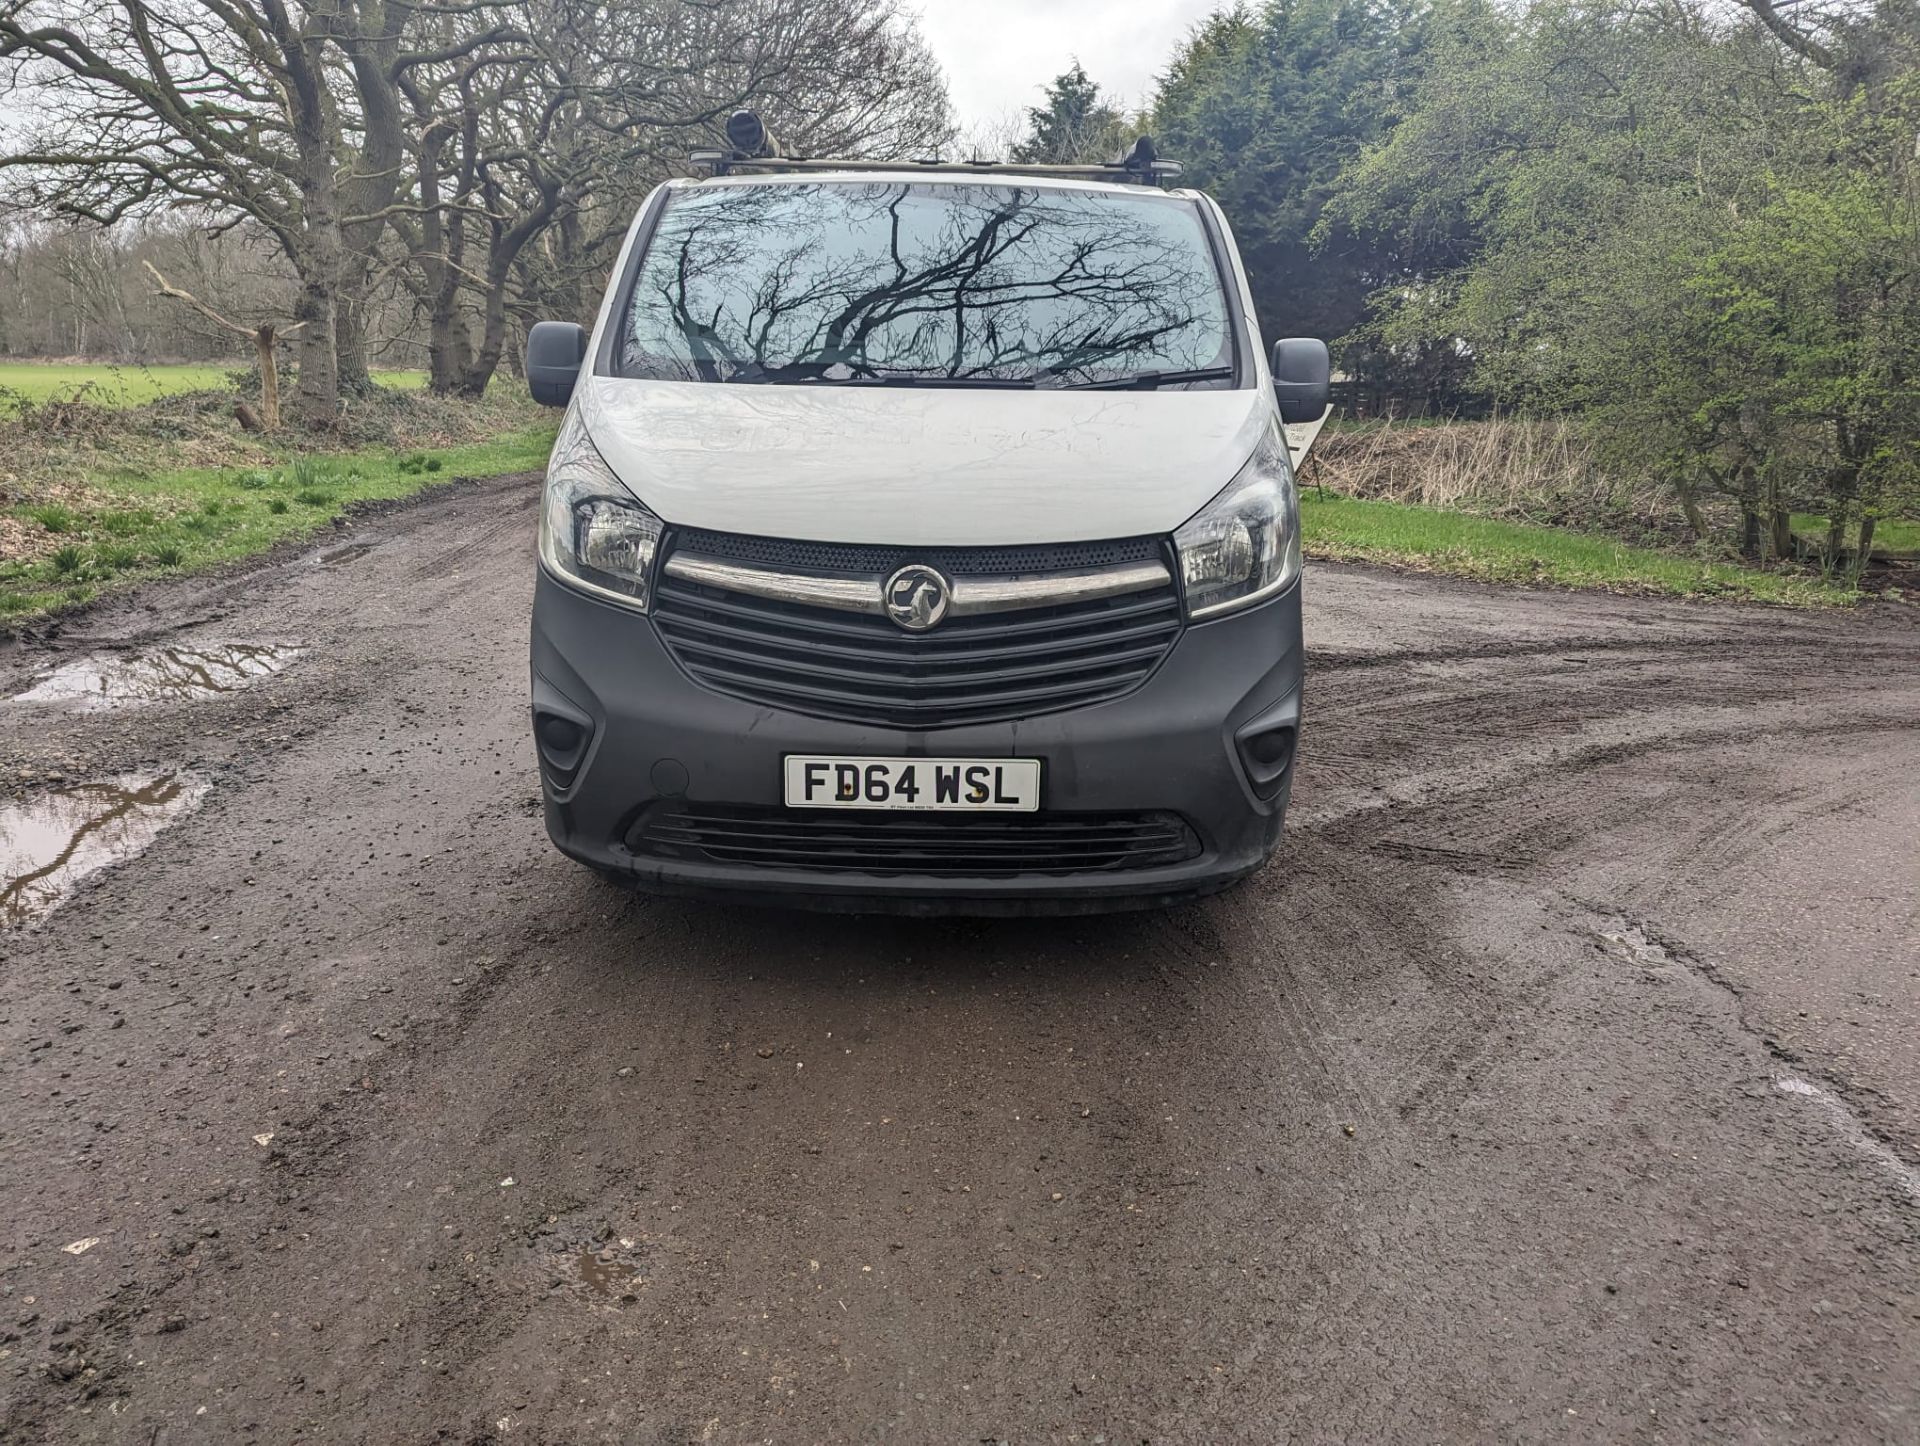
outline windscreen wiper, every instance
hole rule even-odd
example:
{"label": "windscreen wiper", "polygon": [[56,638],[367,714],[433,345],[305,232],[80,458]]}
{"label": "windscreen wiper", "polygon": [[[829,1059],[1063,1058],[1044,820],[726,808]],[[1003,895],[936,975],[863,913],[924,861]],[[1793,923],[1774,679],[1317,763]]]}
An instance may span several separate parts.
{"label": "windscreen wiper", "polygon": [[1230,366],[1170,370],[1144,371],[1116,378],[1069,384],[1068,389],[1151,389],[1166,385],[1229,379],[1234,376],[1234,368]]}
{"label": "windscreen wiper", "polygon": [[876,374],[842,377],[829,377],[817,374],[783,377],[776,372],[737,380],[793,385],[913,387],[935,388],[1032,389],[1037,385],[1032,378],[1001,378],[977,376],[957,377],[915,374]]}

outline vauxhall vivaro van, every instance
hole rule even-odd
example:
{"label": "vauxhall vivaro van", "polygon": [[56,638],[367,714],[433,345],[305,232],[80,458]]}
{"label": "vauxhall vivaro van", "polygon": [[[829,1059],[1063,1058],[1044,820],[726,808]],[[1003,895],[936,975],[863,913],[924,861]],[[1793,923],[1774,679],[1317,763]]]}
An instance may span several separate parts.
{"label": "vauxhall vivaro van", "polygon": [[526,370],[536,398],[566,409],[544,484],[532,636],[532,712],[550,835],[569,856],[650,889],[843,908],[1051,911],[1149,906],[1221,888],[1260,867],[1280,840],[1302,720],[1301,553],[1289,423],[1317,424],[1327,410],[1327,349],[1316,340],[1280,341],[1268,360],[1226,218],[1144,142],[1112,166],[836,162],[782,157],[754,116],[731,120],[728,147],[695,157],[708,174],[659,186],[635,218],[594,328],[542,322],[530,336]]}

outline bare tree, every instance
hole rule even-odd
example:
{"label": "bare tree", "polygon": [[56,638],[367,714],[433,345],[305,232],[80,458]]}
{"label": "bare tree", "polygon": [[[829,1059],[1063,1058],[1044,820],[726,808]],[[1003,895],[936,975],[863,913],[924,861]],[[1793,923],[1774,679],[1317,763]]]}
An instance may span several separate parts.
{"label": "bare tree", "polygon": [[253,344],[261,380],[261,408],[257,417],[253,417],[244,402],[235,410],[243,425],[249,430],[276,430],[280,424],[280,396],[275,350],[277,337],[299,331],[306,323],[285,324],[271,319],[249,326],[233,320],[191,293],[173,285],[150,261],[143,265],[156,284],[156,294],[184,304],[220,328],[246,338]]}
{"label": "bare tree", "polygon": [[6,94],[32,102],[24,144],[0,163],[24,173],[23,195],[45,210],[106,225],[179,201],[198,203],[215,219],[215,230],[251,217],[275,237],[301,280],[296,319],[303,323],[296,408],[306,421],[327,420],[338,405],[333,303],[342,260],[339,111],[328,71],[326,27],[277,0],[6,0],[0,6],[0,62],[8,62]]}
{"label": "bare tree", "polygon": [[670,172],[691,139],[737,105],[755,103],[806,147],[886,154],[937,144],[951,128],[940,71],[896,0],[321,0],[0,0],[0,92],[27,121],[0,167],[13,172],[15,197],[36,210],[106,227],[185,204],[205,215],[212,235],[249,224],[272,237],[298,280],[296,417],[317,424],[335,416],[341,393],[367,385],[369,315],[377,291],[397,278],[428,318],[430,363],[437,388],[473,394],[484,388],[506,345],[510,315],[602,268],[637,192]]}
{"label": "bare tree", "polygon": [[218,297],[220,310],[230,318],[290,317],[298,284],[274,244],[250,223],[207,237],[204,219],[176,210],[103,229],[91,224],[16,215],[0,218],[0,355],[41,357],[66,354],[126,361],[217,360],[246,352],[230,331],[154,293],[142,265],[150,262],[178,286],[200,297]]}
{"label": "bare tree", "polygon": [[22,198],[46,211],[107,225],[183,201],[205,208],[215,232],[251,219],[274,237],[300,280],[297,414],[316,423],[336,414],[343,371],[349,386],[365,383],[366,364],[360,311],[374,250],[403,186],[404,139],[399,83],[408,70],[516,37],[508,24],[482,25],[443,47],[413,50],[407,36],[419,16],[493,12],[493,0],[461,0],[428,8],[405,0],[338,0],[302,7],[285,0],[0,0],[0,92],[32,104],[23,144],[0,162],[19,173]]}
{"label": "bare tree", "polygon": [[428,316],[431,385],[473,396],[485,387],[505,348],[510,312],[531,315],[543,302],[578,311],[599,280],[642,192],[683,165],[687,150],[709,141],[724,115],[746,104],[762,110],[788,145],[810,153],[914,155],[938,149],[952,130],[944,81],[914,27],[892,0],[650,0],[613,8],[587,0],[523,0],[519,26],[532,40],[513,51],[476,51],[454,64],[415,70],[404,85],[419,137],[413,153],[418,214],[401,214],[393,225],[417,260],[416,294]]}

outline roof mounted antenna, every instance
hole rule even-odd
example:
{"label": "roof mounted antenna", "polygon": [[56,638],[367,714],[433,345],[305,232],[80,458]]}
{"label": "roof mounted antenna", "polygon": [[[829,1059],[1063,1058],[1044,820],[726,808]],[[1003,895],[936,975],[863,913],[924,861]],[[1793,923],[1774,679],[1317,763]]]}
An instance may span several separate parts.
{"label": "roof mounted antenna", "polygon": [[1139,135],[1128,152],[1116,160],[1115,165],[1140,178],[1149,181],[1155,178],[1157,153],[1155,144],[1148,134]]}
{"label": "roof mounted antenna", "polygon": [[727,117],[724,127],[727,146],[695,149],[689,159],[695,167],[705,169],[711,176],[727,175],[732,166],[740,163],[777,161],[782,157],[779,143],[760,116],[754,111],[740,108]]}
{"label": "roof mounted antenna", "polygon": [[778,142],[757,113],[741,108],[730,115],[725,124],[725,133],[736,160],[771,159],[781,154]]}

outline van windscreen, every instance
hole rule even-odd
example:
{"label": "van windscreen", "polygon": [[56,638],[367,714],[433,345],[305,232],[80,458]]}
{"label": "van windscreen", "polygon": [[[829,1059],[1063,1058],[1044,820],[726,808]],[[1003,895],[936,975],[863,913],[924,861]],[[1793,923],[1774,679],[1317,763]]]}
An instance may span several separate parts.
{"label": "van windscreen", "polygon": [[614,361],[622,376],[689,381],[954,386],[1232,385],[1235,352],[1220,272],[1196,204],[1164,195],[1005,185],[836,181],[724,185],[673,193],[654,228],[623,318]]}

